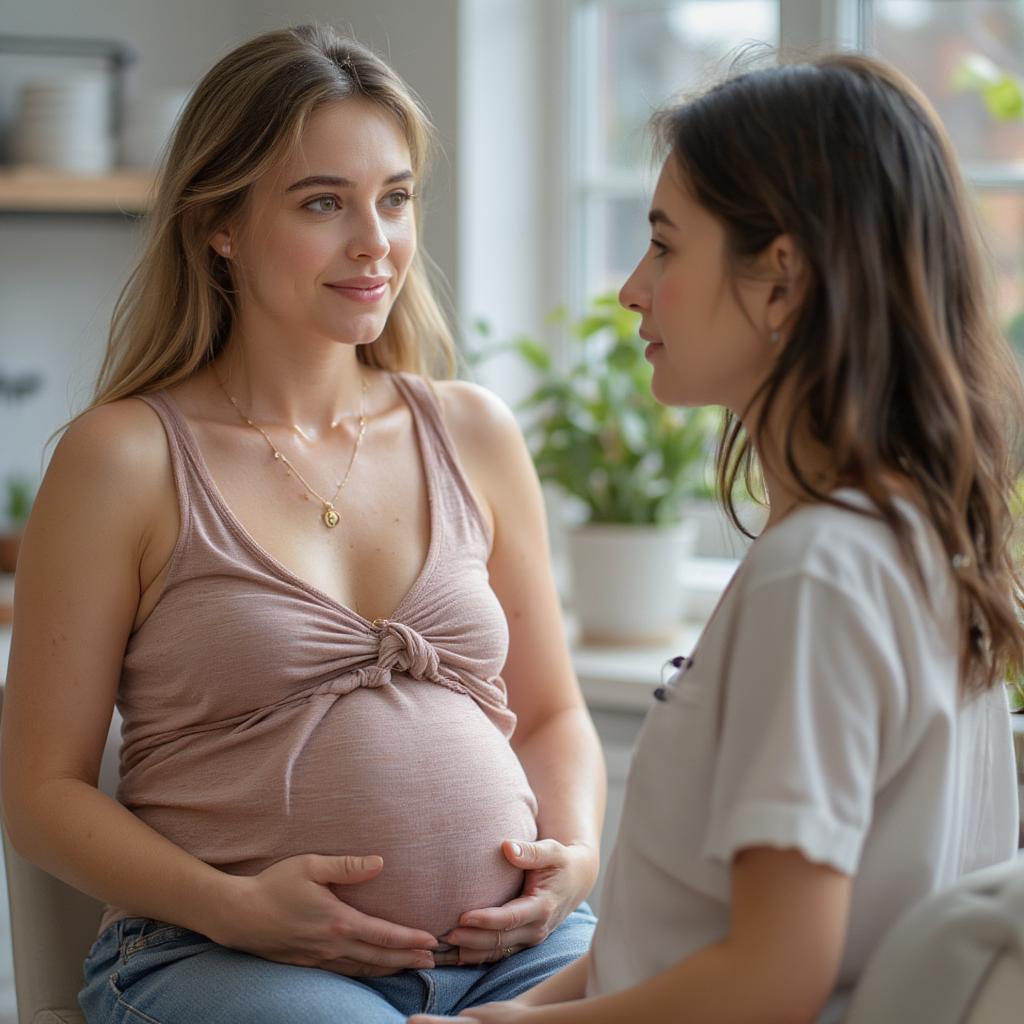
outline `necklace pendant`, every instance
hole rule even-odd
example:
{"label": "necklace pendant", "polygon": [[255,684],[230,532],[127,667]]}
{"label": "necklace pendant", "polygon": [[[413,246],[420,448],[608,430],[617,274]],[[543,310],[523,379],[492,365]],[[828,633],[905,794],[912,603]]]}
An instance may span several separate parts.
{"label": "necklace pendant", "polygon": [[326,502],[322,516],[322,520],[327,528],[335,528],[341,520],[339,515],[331,504]]}

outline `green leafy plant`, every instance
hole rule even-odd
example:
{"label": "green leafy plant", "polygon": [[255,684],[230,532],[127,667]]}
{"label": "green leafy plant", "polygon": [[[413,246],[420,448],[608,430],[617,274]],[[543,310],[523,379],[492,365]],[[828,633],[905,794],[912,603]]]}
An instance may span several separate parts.
{"label": "green leafy plant", "polygon": [[955,89],[963,91],[975,91],[980,94],[988,112],[993,119],[1000,121],[1010,121],[1024,118],[1024,81],[997,65],[982,54],[972,53],[963,58],[954,71],[952,84]]}
{"label": "green leafy plant", "polygon": [[34,489],[29,481],[22,477],[9,477],[5,484],[5,515],[10,526],[18,528],[22,527],[28,518],[34,498]]}
{"label": "green leafy plant", "polygon": [[[504,351],[514,351],[531,367],[539,382],[520,407],[528,419],[526,431],[540,479],[554,484],[585,505],[590,524],[668,524],[680,521],[684,499],[707,492],[707,467],[711,440],[720,418],[715,410],[681,410],[660,405],[650,393],[651,367],[643,355],[644,343],[637,334],[638,317],[620,306],[614,295],[596,297],[582,316],[572,320],[561,310],[550,318],[567,336],[567,365],[560,367],[545,344],[527,335],[488,348],[471,359],[473,363]],[[486,323],[476,325],[485,337],[490,333]]]}
{"label": "green leafy plant", "polygon": [[[1010,122],[1024,120],[1024,79],[999,66],[982,54],[975,52],[963,57],[954,69],[951,86],[958,91],[975,92],[979,94],[990,117],[997,122]],[[1024,310],[1020,310],[1011,316],[1004,329],[1007,337],[1020,359],[1024,362]]]}
{"label": "green leafy plant", "polygon": [[1016,671],[1006,683],[1011,710],[1015,712],[1024,712],[1024,674]]}

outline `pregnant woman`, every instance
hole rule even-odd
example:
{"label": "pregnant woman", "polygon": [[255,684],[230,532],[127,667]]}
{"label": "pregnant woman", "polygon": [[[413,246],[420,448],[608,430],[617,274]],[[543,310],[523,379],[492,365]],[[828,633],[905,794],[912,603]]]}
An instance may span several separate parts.
{"label": "pregnant woman", "polygon": [[[481,389],[429,376],[452,365],[453,345],[429,288],[417,244],[419,199],[430,133],[424,115],[394,72],[361,46],[320,28],[267,33],[230,53],[201,81],[183,115],[165,165],[145,254],[120,300],[93,404],[67,428],[49,467],[23,546],[3,737],[3,801],[9,835],[25,857],[109,905],[87,964],[81,1002],[89,1024],[125,1020],[176,1022],[399,1021],[417,1011],[450,1013],[522,992],[585,951],[595,922],[582,902],[595,880],[604,788],[599,748],[573,678],[549,567],[541,499],[528,454],[510,413]],[[125,721],[118,802],[95,789],[100,757],[115,700]]]}

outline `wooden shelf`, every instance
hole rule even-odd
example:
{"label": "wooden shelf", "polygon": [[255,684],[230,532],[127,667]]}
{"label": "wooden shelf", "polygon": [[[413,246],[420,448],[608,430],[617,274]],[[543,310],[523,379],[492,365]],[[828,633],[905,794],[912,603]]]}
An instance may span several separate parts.
{"label": "wooden shelf", "polygon": [[142,213],[148,208],[155,179],[150,172],[123,170],[100,176],[70,174],[46,168],[20,167],[0,169],[0,212],[17,212],[62,213],[66,212],[128,214]]}

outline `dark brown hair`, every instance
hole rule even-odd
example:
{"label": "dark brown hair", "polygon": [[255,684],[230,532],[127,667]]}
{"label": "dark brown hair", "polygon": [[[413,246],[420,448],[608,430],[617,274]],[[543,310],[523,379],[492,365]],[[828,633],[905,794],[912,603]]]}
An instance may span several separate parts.
{"label": "dark brown hair", "polygon": [[[809,63],[750,71],[724,81],[701,96],[657,115],[655,129],[695,197],[724,227],[731,270],[740,275],[775,238],[786,232],[800,248],[809,272],[805,298],[771,374],[757,394],[764,424],[785,383],[788,411],[781,456],[806,499],[844,504],[810,483],[793,456],[798,427],[829,451],[839,479],[868,493],[923,579],[889,480],[907,480],[940,539],[954,571],[961,614],[962,680],[966,691],[978,691],[1003,679],[1006,669],[1024,664],[1021,587],[1014,559],[1012,499],[1020,465],[1018,432],[1024,420],[1024,392],[1017,363],[994,321],[975,217],[949,141],[927,100],[898,71],[862,55],[834,55]],[[756,467],[754,450],[739,418],[728,415],[717,456],[718,489],[731,518],[742,529],[731,497],[740,476],[749,482]]]}

